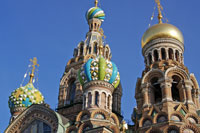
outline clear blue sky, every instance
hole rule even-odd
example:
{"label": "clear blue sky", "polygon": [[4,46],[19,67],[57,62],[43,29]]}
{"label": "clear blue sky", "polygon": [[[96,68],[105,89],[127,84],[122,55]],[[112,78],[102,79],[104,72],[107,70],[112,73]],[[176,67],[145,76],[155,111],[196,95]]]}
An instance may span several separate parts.
{"label": "clear blue sky", "polygon": [[[10,113],[7,102],[9,96],[14,89],[18,88],[29,63],[29,59],[33,57],[37,57],[40,65],[39,70],[39,87],[45,98],[45,101],[54,109],[57,107],[58,99],[59,82],[67,62],[73,56],[73,49],[77,46],[79,42],[85,39],[85,36],[88,30],[88,26],[85,17],[85,12],[95,4],[93,4],[94,0],[0,0],[0,60],[1,64],[0,75],[0,92],[1,90],[0,103],[1,107],[0,112],[0,132],[3,132],[9,123]],[[101,0],[100,2],[101,8],[106,12],[106,19],[102,26],[107,37],[106,42],[110,45],[113,56],[112,60],[117,64],[120,72],[123,89],[122,106],[122,110],[125,120],[131,120],[132,111],[134,106],[136,106],[134,96],[134,90],[137,78],[140,77],[144,68],[143,58],[141,52],[141,38],[143,34],[148,27],[154,6],[154,0]],[[199,0],[190,1],[184,0],[162,0],[162,4],[169,23],[177,26],[183,33],[185,40],[185,65],[189,68],[190,72],[194,72],[199,82],[200,80],[200,74],[199,70],[200,66],[199,51],[200,45],[199,41],[200,25],[199,26],[200,16]],[[154,25],[157,21],[153,21]]]}

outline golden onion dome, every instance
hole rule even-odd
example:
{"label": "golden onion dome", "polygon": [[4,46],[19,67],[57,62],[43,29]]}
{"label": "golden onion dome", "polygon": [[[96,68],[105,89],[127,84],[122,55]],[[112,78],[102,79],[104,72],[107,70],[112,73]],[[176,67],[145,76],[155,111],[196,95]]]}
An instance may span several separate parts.
{"label": "golden onion dome", "polygon": [[142,40],[141,45],[142,43],[142,48],[149,42],[152,40],[159,38],[172,38],[177,40],[184,44],[184,39],[181,31],[176,27],[170,24],[164,23],[159,23],[161,24],[157,24],[149,28],[144,34],[142,38]]}

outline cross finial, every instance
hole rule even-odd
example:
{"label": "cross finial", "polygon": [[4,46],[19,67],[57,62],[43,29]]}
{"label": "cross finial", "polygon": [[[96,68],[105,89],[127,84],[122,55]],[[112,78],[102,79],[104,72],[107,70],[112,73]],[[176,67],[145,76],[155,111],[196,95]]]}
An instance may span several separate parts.
{"label": "cross finial", "polygon": [[35,57],[32,59],[29,60],[32,62],[32,71],[31,71],[29,83],[32,83],[34,75],[34,73],[37,65],[38,68],[39,66],[39,64],[37,62],[37,58]]}
{"label": "cross finial", "polygon": [[95,0],[95,7],[98,7],[98,0]]}
{"label": "cross finial", "polygon": [[163,18],[161,10],[162,12],[163,8],[160,3],[160,0],[155,0],[156,4],[157,2],[158,13],[158,17],[159,23],[162,23],[162,18]]}

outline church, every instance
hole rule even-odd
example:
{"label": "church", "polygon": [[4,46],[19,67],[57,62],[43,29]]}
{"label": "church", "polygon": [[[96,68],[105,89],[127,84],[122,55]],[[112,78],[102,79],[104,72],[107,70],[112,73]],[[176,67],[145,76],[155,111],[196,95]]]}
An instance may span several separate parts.
{"label": "church", "polygon": [[162,7],[159,0],[155,0],[157,5],[158,13],[158,23],[148,28],[143,35],[141,43],[143,57],[145,64],[145,70],[140,70],[142,76],[137,79],[135,90],[135,97],[137,106],[132,109],[132,118],[134,125],[127,124],[123,117],[121,109],[122,87],[120,79],[120,73],[116,64],[112,60],[112,55],[110,46],[104,42],[105,37],[104,32],[101,26],[105,19],[105,13],[98,5],[98,0],[95,0],[95,6],[89,9],[86,13],[86,18],[89,30],[84,41],[81,41],[75,49],[72,57],[68,62],[60,81],[58,100],[58,105],[56,110],[51,109],[48,104],[44,100],[42,93],[34,86],[34,81],[35,71],[38,66],[37,57],[31,58],[31,70],[29,76],[29,81],[25,86],[21,86],[12,92],[8,102],[11,114],[9,126],[5,129],[5,133],[200,133],[200,114],[199,91],[199,86],[194,74],[189,72],[188,68],[184,64],[184,39],[181,31],[176,26],[163,22]]}

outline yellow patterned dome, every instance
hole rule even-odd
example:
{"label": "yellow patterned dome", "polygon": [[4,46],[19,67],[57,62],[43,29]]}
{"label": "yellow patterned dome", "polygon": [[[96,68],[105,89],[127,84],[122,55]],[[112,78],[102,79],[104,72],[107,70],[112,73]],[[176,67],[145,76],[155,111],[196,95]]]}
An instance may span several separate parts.
{"label": "yellow patterned dome", "polygon": [[28,83],[27,85],[22,87],[18,88],[12,92],[10,97],[9,98],[9,102],[8,100],[9,107],[11,110],[18,107],[28,107],[32,105],[33,104],[40,104],[44,103],[44,98],[40,91],[35,88],[34,87],[32,83]]}
{"label": "yellow patterned dome", "polygon": [[152,40],[159,38],[172,38],[177,40],[184,44],[184,39],[181,31],[176,27],[170,24],[164,23],[159,23],[161,24],[157,24],[149,28],[144,34],[142,38],[142,40],[141,45],[142,43],[142,48],[149,42]]}

